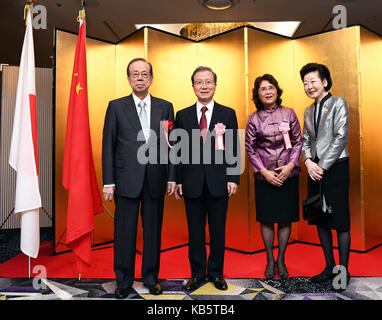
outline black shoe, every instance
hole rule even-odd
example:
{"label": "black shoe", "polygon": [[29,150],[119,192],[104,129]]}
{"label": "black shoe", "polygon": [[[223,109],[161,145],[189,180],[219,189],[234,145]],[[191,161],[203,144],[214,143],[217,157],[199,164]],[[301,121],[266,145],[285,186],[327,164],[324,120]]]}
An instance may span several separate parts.
{"label": "black shoe", "polygon": [[161,285],[158,283],[150,285],[145,285],[144,283],[144,286],[148,288],[150,293],[150,294],[155,295],[159,295],[163,293],[163,289]]}
{"label": "black shoe", "polygon": [[335,279],[333,278],[337,275],[332,272],[333,267],[329,268],[327,267],[319,274],[310,278],[311,282],[317,283],[326,282],[324,281]]}
{"label": "black shoe", "polygon": [[184,289],[187,291],[193,291],[199,288],[200,286],[205,280],[204,278],[192,277],[192,279],[191,277],[185,286]]}
{"label": "black shoe", "polygon": [[115,297],[118,299],[123,299],[127,298],[128,295],[130,290],[131,290],[131,287],[123,288],[121,288],[117,287],[115,291]]}
{"label": "black shoe", "polygon": [[266,278],[267,279],[269,280],[274,278],[275,276],[275,265],[276,265],[274,261],[273,262],[273,267],[268,261],[264,274]]}
{"label": "black shoe", "polygon": [[278,261],[277,264],[277,272],[280,278],[283,279],[287,279],[289,275],[288,272],[287,268],[284,262],[285,261]]}
{"label": "black shoe", "polygon": [[215,287],[219,290],[227,290],[228,288],[228,286],[224,278],[220,277],[215,277],[217,278],[209,278],[209,281],[214,283]]}

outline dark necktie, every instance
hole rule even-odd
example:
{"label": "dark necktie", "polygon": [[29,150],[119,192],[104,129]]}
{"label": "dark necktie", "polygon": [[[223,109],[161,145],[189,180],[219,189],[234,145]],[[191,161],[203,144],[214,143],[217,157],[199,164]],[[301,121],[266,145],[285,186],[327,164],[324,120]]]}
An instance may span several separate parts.
{"label": "dark necktie", "polygon": [[207,119],[205,113],[208,110],[206,106],[204,106],[201,108],[202,114],[199,125],[201,133],[201,135],[203,139],[203,143],[204,143],[206,138],[207,132]]}

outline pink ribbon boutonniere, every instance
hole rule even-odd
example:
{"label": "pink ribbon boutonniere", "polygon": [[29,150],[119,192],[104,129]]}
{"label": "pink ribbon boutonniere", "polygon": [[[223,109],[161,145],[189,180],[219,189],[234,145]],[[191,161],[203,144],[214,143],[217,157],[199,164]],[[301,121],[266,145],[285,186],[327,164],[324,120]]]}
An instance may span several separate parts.
{"label": "pink ribbon boutonniere", "polygon": [[285,149],[289,149],[292,148],[291,140],[290,137],[289,133],[290,127],[288,123],[287,122],[283,122],[279,124],[279,129],[283,136]]}
{"label": "pink ribbon boutonniere", "polygon": [[216,133],[215,145],[215,149],[217,150],[225,150],[223,135],[225,132],[225,125],[221,123],[216,123],[214,129]]}

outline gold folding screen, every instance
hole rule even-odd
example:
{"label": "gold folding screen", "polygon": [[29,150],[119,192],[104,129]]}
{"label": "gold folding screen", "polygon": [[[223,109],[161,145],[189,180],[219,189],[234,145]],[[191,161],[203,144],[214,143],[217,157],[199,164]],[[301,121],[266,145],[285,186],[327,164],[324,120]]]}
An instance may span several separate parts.
{"label": "gold folding screen", "polygon": [[[382,74],[381,62],[373,64],[382,54],[382,42],[381,38],[357,26],[294,40],[248,27],[241,28],[199,42],[195,42],[149,28],[142,29],[117,44],[112,44],[92,39],[87,40],[89,107],[94,158],[100,190],[102,190],[101,152],[103,122],[108,101],[131,93],[126,76],[127,63],[134,57],[145,57],[153,64],[154,80],[151,90],[152,95],[172,101],[175,111],[196,103],[190,78],[194,69],[200,65],[211,66],[219,76],[215,99],[220,103],[235,108],[240,128],[245,129],[248,115],[256,110],[252,100],[252,90],[255,77],[267,73],[273,74],[283,89],[283,105],[294,108],[303,127],[303,110],[312,102],[305,95],[298,71],[305,63],[313,61],[326,64],[331,71],[334,83],[332,93],[346,98],[349,105],[351,127],[349,141],[351,172],[351,201],[352,249],[364,251],[381,240],[382,232],[378,192],[381,184],[380,145],[382,140],[378,136],[381,96],[381,84],[378,80]],[[65,231],[67,194],[62,185],[62,164],[66,124],[66,117],[76,36],[62,31],[56,31],[56,85],[55,214],[56,245]],[[230,199],[227,221],[227,247],[247,252],[263,249],[259,226],[255,219],[254,184],[253,175],[244,151],[244,137],[241,135],[242,161],[245,165],[238,194]],[[162,249],[188,243],[186,220],[183,202],[166,197],[165,204]],[[94,242],[98,243],[113,239],[113,220],[105,213],[97,214]],[[303,221],[293,225],[292,239],[314,243],[318,243],[315,228]],[[301,163],[300,186],[300,199],[306,198],[306,170]],[[110,211],[115,211],[112,203],[104,203]],[[58,245],[57,252],[68,248]],[[141,233],[137,245],[141,247]]]}
{"label": "gold folding screen", "polygon": [[[333,95],[344,97],[348,103],[350,116],[350,126],[348,148],[350,156],[350,173],[351,179],[350,188],[351,200],[350,204],[351,218],[352,248],[360,250],[364,247],[363,239],[364,235],[363,223],[364,217],[361,209],[360,186],[360,139],[359,116],[359,37],[360,27],[351,27],[353,28],[342,29],[334,32],[330,32],[294,40],[294,62],[295,72],[294,71],[295,82],[294,92],[296,111],[302,123],[304,109],[312,102],[305,95],[299,73],[300,68],[305,64],[312,61],[320,62],[328,66],[332,76],[333,84],[331,91]],[[314,242],[318,243],[317,231],[305,222],[300,222],[298,230],[298,239],[303,241]],[[303,197],[306,197],[306,170],[303,168],[304,177],[300,184]]]}
{"label": "gold folding screen", "polygon": [[361,189],[362,213],[364,217],[364,230],[366,235],[365,240],[365,247],[369,248],[381,242],[382,226],[382,205],[380,193],[382,189],[382,145],[381,130],[382,108],[382,38],[366,30],[361,29],[360,38],[360,80],[361,84],[360,89],[360,108],[361,156],[362,162],[360,170],[361,176]]}
{"label": "gold folding screen", "polygon": [[[249,107],[248,114],[255,112],[256,108],[252,100],[254,83],[256,77],[260,76],[266,73],[272,74],[277,80],[280,86],[283,90],[282,99],[282,105],[294,108],[293,97],[293,75],[294,71],[293,64],[293,44],[290,39],[281,37],[273,34],[252,29],[247,29],[248,37],[248,76],[249,88],[247,93],[249,102]],[[263,249],[263,244],[260,232],[260,225],[256,221],[254,191],[254,180],[253,171],[248,161],[247,163],[248,167],[249,187],[249,198],[250,204],[249,208],[250,228],[250,239],[251,237],[250,247],[251,251]],[[292,229],[291,240],[296,240],[296,224]],[[274,240],[277,241],[277,236]]]}
{"label": "gold folding screen", "polygon": [[[62,185],[62,178],[63,156],[65,140],[67,113],[75,48],[77,39],[77,35],[61,31],[57,31],[56,36],[56,61],[55,84],[56,95],[55,116],[55,212],[54,216],[55,234],[55,243],[60,243],[56,248],[56,252],[69,249],[65,246],[61,244],[66,242],[66,226],[67,192]],[[87,65],[88,87],[89,116],[91,131],[92,147],[95,167],[97,175],[98,184],[101,190],[102,183],[101,152],[103,123],[106,107],[109,100],[115,96],[116,86],[116,72],[115,45],[91,39],[87,39]],[[112,239],[113,221],[107,214],[100,214],[95,217],[96,227],[96,231],[94,235],[94,243],[103,242]]]}

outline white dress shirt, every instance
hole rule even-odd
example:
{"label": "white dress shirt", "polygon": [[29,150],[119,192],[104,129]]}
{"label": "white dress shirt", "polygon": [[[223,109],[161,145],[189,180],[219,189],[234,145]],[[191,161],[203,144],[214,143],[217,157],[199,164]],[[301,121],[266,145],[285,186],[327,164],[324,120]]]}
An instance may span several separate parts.
{"label": "white dress shirt", "polygon": [[207,107],[207,111],[205,113],[207,121],[207,129],[209,128],[212,116],[213,109],[214,105],[214,100],[211,101],[211,102],[206,105],[201,104],[198,100],[196,104],[197,111],[198,123],[200,123],[200,120],[202,116],[202,107],[205,106]]}
{"label": "white dress shirt", "polygon": [[141,101],[145,102],[145,108],[147,116],[148,124],[149,129],[150,127],[150,114],[151,108],[151,97],[149,93],[142,101],[140,98],[138,98],[133,92],[132,95],[136,108],[138,116],[139,116],[140,110],[141,110],[139,106],[138,106]]}

